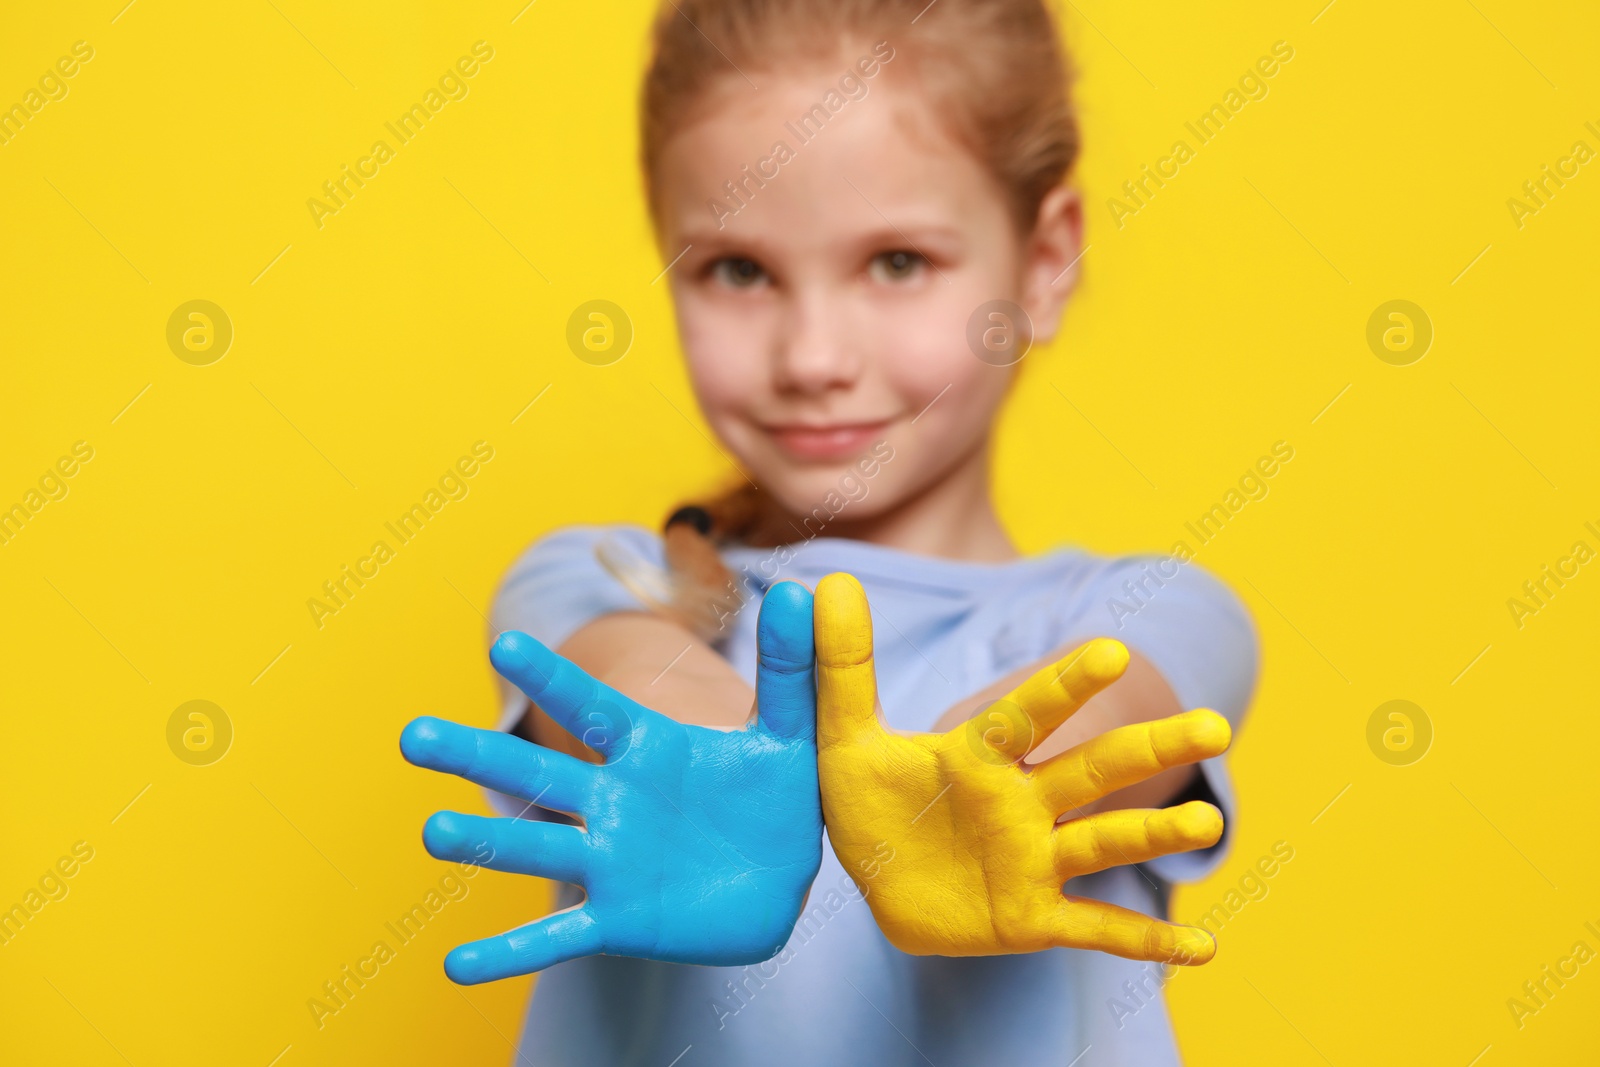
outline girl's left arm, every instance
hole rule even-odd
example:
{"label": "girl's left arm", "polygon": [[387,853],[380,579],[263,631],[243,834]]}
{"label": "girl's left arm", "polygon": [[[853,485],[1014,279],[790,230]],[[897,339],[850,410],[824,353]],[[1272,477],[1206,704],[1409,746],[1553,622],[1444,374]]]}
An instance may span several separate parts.
{"label": "girl's left arm", "polygon": [[[1030,764],[1040,762],[1084,741],[1118,727],[1164,718],[1186,711],[1169,683],[1150,660],[1130,650],[1129,666],[1122,678],[1087,702],[1029,755]],[[1175,767],[1084,806],[1083,814],[1106,810],[1162,807],[1185,791],[1199,772],[1194,764]],[[932,728],[936,733],[959,726],[993,701],[1012,691],[1036,672],[1061,660],[1083,644],[1079,639],[1034,662],[1028,664],[951,706]]]}

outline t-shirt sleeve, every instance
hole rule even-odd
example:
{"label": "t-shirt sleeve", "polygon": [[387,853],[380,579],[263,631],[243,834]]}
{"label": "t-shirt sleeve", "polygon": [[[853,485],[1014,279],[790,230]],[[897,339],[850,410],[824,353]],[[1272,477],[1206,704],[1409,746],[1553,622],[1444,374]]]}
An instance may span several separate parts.
{"label": "t-shirt sleeve", "polygon": [[[642,526],[631,524],[566,526],[550,532],[530,545],[508,570],[496,594],[491,611],[489,642],[510,629],[526,633],[555,650],[586,623],[612,612],[646,610],[647,605],[602,563],[595,550],[602,545],[626,562],[658,569],[664,565],[664,551],[660,538]],[[511,730],[525,711],[528,697],[496,672],[495,677],[500,709],[497,729]],[[527,807],[525,802],[489,790],[490,802],[507,814],[539,817],[547,813]]]}
{"label": "t-shirt sleeve", "polygon": [[[553,650],[590,621],[613,612],[646,610],[647,605],[602,564],[595,550],[603,543],[619,549],[631,560],[660,568],[665,560],[660,539],[645,528],[630,523],[605,526],[582,525],[559,528],[536,541],[513,563],[497,592],[491,612],[492,640],[500,633],[510,630],[525,632]],[[521,713],[527,698],[503,677],[496,675],[501,701],[500,729],[509,729]]]}
{"label": "t-shirt sleeve", "polygon": [[[1226,717],[1237,736],[1255,688],[1259,664],[1259,646],[1254,624],[1244,604],[1224,583],[1192,563],[1181,563],[1174,557],[1132,556],[1110,562],[1087,579],[1079,597],[1072,598],[1077,615],[1068,627],[1085,638],[1102,635],[1116,638],[1154,664],[1172,688],[1183,709],[1208,708]],[[1168,882],[1198,881],[1218,867],[1232,843],[1238,807],[1224,754],[1198,763],[1201,775],[1188,795],[1174,800],[1200,798],[1215,804],[1224,815],[1224,834],[1211,848],[1159,857],[1142,865]]]}

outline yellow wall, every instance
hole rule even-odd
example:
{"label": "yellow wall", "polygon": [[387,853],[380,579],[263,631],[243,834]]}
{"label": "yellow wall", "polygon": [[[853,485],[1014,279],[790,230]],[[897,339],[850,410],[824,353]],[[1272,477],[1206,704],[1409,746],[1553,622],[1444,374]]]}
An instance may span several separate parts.
{"label": "yellow wall", "polygon": [[[542,883],[484,873],[320,1030],[306,1003],[451,870],[422,852],[421,821],[440,806],[485,810],[475,787],[405,765],[395,738],[419,712],[489,724],[494,704],[480,615],[513,554],[542,531],[574,521],[653,521],[726,467],[676,407],[693,412],[634,174],[633,104],[647,4],[320,5],[294,0],[222,5],[111,1],[11,10],[0,38],[0,104],[18,100],[80,39],[94,55],[0,152],[6,254],[0,257],[0,503],[12,504],[80,440],[94,455],[0,552],[6,750],[0,904],[17,902],[80,840],[94,855],[0,952],[0,1061],[102,1064],[505,1062],[530,983],[455,989],[439,966],[449,946],[514,925],[546,905]],[[1221,902],[1277,840],[1295,853],[1226,924],[1215,963],[1175,978],[1169,993],[1190,1063],[1452,1063],[1571,1064],[1596,1041],[1600,964],[1589,963],[1519,1029],[1505,1002],[1581,941],[1600,952],[1595,810],[1593,663],[1600,565],[1591,563],[1519,627],[1506,602],[1580,540],[1600,551],[1600,481],[1594,469],[1594,237],[1600,217],[1600,163],[1590,163],[1520,227],[1506,201],[1581,140],[1600,151],[1595,10],[1581,3],[1241,4],[1228,13],[1090,1],[1064,8],[1080,67],[1090,251],[1063,340],[1032,355],[1001,434],[998,488],[1006,520],[1030,552],[1070,539],[1102,552],[1166,548],[1278,440],[1295,456],[1198,556],[1251,604],[1264,642],[1264,679],[1233,758],[1242,801],[1237,848],[1217,877],[1179,893],[1177,916],[1191,920]],[[480,439],[493,461],[339,613],[315,625],[305,603]],[[315,224],[305,204],[480,39],[494,59],[340,211]],[[568,313],[593,297],[624,306],[637,329],[632,352],[610,368],[580,364],[563,344]],[[1430,352],[1409,367],[1381,363],[1365,342],[1369,315],[1392,298],[1419,304],[1436,329]],[[224,308],[236,335],[220,362],[192,367],[167,347],[168,317],[193,298]],[[1368,718],[1394,698],[1422,707],[1435,733],[1425,759],[1393,767],[1367,747]],[[220,706],[235,734],[222,761],[193,767],[168,749],[168,719],[191,699]],[[1209,145],[1184,129],[1280,40],[1295,54]],[[1198,151],[1140,211],[1115,223],[1106,199],[1183,137]],[[1103,506],[1076,513],[1056,489],[1069,466]]]}

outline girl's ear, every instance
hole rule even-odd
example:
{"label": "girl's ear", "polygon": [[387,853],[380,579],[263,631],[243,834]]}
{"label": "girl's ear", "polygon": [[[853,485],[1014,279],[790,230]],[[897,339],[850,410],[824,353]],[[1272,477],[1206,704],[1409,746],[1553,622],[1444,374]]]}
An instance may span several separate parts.
{"label": "girl's ear", "polygon": [[1076,190],[1063,185],[1053,188],[1041,202],[1035,227],[1024,250],[1022,282],[1025,308],[1032,322],[1035,344],[1051,341],[1058,330],[1065,303],[1078,278],[1083,227],[1082,200]]}

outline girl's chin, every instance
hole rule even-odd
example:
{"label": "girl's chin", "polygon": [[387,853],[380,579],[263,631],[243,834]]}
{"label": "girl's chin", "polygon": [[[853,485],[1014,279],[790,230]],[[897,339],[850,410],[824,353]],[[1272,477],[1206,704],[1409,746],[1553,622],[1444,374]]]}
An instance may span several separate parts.
{"label": "girl's chin", "polygon": [[853,461],[829,465],[786,470],[780,474],[769,473],[766,479],[757,474],[755,479],[763,491],[799,523],[813,517],[818,521],[829,521],[866,518],[882,510],[889,501],[874,484],[880,473],[877,465],[870,467],[870,476]]}

